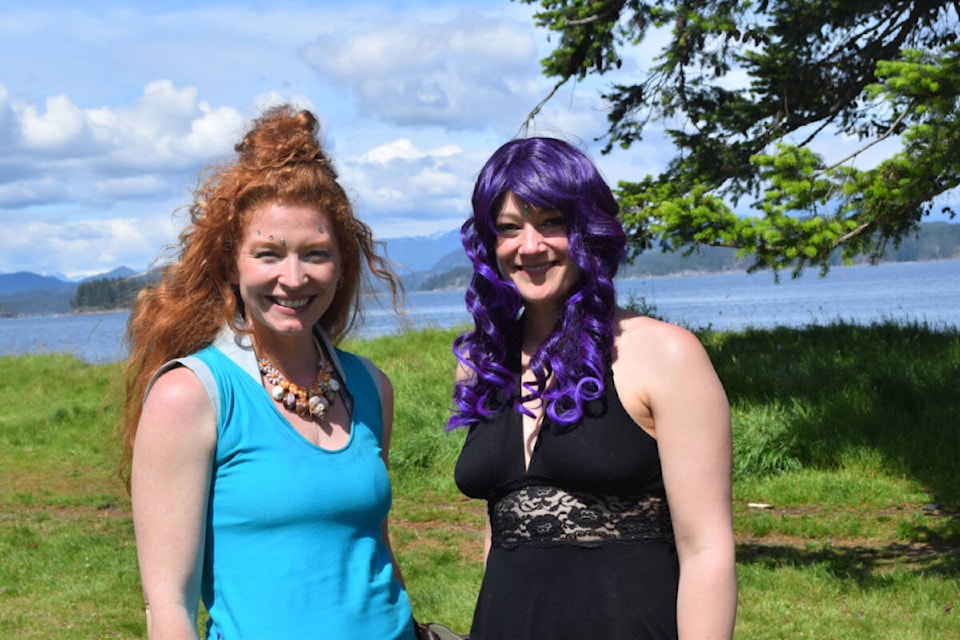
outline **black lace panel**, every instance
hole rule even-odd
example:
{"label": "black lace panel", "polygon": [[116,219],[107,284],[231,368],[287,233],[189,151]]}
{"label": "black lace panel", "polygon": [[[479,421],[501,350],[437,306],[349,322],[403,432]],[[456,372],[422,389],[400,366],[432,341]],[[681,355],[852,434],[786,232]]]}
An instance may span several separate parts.
{"label": "black lace panel", "polygon": [[594,547],[609,543],[673,542],[673,531],[668,507],[664,495],[646,495],[629,497],[613,496],[597,496],[585,493],[571,492],[550,485],[531,485],[510,491],[491,503],[489,510],[493,545],[508,549],[523,545],[548,546],[568,544],[589,547]]}

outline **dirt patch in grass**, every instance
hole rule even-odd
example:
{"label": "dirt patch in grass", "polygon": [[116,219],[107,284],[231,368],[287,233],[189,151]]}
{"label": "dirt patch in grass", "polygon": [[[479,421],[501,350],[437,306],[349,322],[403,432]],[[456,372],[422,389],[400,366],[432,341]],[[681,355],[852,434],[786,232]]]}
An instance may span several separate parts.
{"label": "dirt patch in grass", "polygon": [[[892,541],[888,539],[831,537],[815,538],[780,534],[758,535],[737,535],[737,558],[739,563],[757,563],[777,566],[794,565],[825,564],[838,574],[881,574],[896,569],[927,572],[953,577],[960,577],[960,519],[956,514],[940,511],[929,513],[929,526],[915,526],[910,534],[918,539]],[[893,509],[867,513],[859,512],[860,516],[866,518],[886,518],[896,514],[902,517],[904,511]],[[781,511],[786,515],[810,515],[810,509]],[[828,518],[830,512],[823,511]]]}
{"label": "dirt patch in grass", "polygon": [[483,539],[485,507],[478,501],[465,501],[463,502],[431,505],[430,509],[435,515],[440,512],[444,516],[440,518],[404,518],[394,510],[390,517],[390,530],[404,534],[404,542],[398,546],[404,554],[415,554],[419,549],[430,552],[454,549],[462,559],[472,562],[481,562]]}
{"label": "dirt patch in grass", "polygon": [[[826,562],[849,571],[884,571],[895,568],[929,570],[960,577],[960,536],[952,534],[960,529],[960,515],[954,510],[927,511],[932,533],[927,541],[895,541],[860,538],[829,537],[821,539],[779,534],[761,535],[737,534],[737,558],[739,563],[762,563],[780,565]],[[395,539],[402,538],[401,548],[403,553],[454,551],[467,562],[481,562],[485,511],[485,505],[479,501],[403,503],[403,509],[394,509],[390,522]],[[131,517],[129,500],[120,500],[87,506],[7,505],[0,515],[0,526],[41,520],[64,522],[94,518],[127,519]],[[828,515],[833,511],[812,507],[769,509],[769,513],[790,516]],[[863,518],[904,516],[904,509],[892,508],[858,513]]]}

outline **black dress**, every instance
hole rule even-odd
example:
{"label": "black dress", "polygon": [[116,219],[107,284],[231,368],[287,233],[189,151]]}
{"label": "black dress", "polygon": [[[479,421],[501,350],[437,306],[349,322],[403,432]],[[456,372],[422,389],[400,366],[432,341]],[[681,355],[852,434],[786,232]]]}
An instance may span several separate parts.
{"label": "black dress", "polygon": [[487,500],[493,538],[470,633],[471,640],[656,640],[677,638],[676,606],[679,570],[671,523],[664,490],[656,441],[632,420],[620,402],[608,370],[604,398],[589,404],[585,418],[575,427],[561,430],[544,418],[527,472],[524,468],[521,416],[511,408],[470,429],[456,465],[455,476],[460,490],[468,496]]}

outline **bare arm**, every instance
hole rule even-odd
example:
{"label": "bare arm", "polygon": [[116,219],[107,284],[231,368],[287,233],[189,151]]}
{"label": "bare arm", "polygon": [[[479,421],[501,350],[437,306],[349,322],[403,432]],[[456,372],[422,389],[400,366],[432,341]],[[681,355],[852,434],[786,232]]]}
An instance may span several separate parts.
{"label": "bare arm", "polygon": [[197,615],[207,499],[216,439],[216,426],[213,408],[203,386],[190,370],[180,367],[165,373],[157,380],[145,401],[134,445],[131,475],[131,492],[134,524],[141,578],[145,598],[148,635],[151,640],[197,639]]}
{"label": "bare arm", "polygon": [[683,640],[731,639],[733,631],[737,601],[731,495],[732,447],[729,408],[725,393],[706,352],[694,334],[674,325],[624,312],[619,314],[614,371],[618,391],[630,415],[657,440],[667,498],[672,519],[680,565],[680,580],[677,607],[679,637]]}
{"label": "bare arm", "polygon": [[729,405],[723,388],[705,351],[695,336],[684,329],[669,327],[659,337],[654,348],[658,380],[650,398],[667,496],[674,528],[680,566],[678,602],[678,629],[681,640],[731,639],[733,632],[737,602],[731,487],[732,445]]}

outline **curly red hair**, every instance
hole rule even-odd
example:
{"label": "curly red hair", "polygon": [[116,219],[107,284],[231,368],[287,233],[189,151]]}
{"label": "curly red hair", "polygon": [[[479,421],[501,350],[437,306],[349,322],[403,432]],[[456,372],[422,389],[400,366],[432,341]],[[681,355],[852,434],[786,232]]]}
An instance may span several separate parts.
{"label": "curly red hair", "polygon": [[378,250],[383,244],[374,240],[370,228],[355,216],[350,200],[339,183],[332,162],[319,141],[319,122],[311,112],[284,105],[272,108],[259,117],[235,149],[238,155],[234,162],[211,167],[204,172],[189,209],[190,221],[180,234],[175,261],[163,268],[160,281],[143,289],[134,304],[125,333],[129,352],[124,371],[125,407],[120,429],[123,442],[122,475],[128,477],[133,445],[147,383],[160,366],[171,359],[188,355],[210,344],[226,322],[240,333],[246,328],[235,323],[243,314],[243,304],[229,277],[236,265],[238,244],[251,213],[267,203],[306,204],[324,211],[331,218],[342,258],[342,285],[319,323],[334,344],[347,334],[361,315],[360,299],[365,263],[367,272],[386,284],[397,308],[402,285]]}

